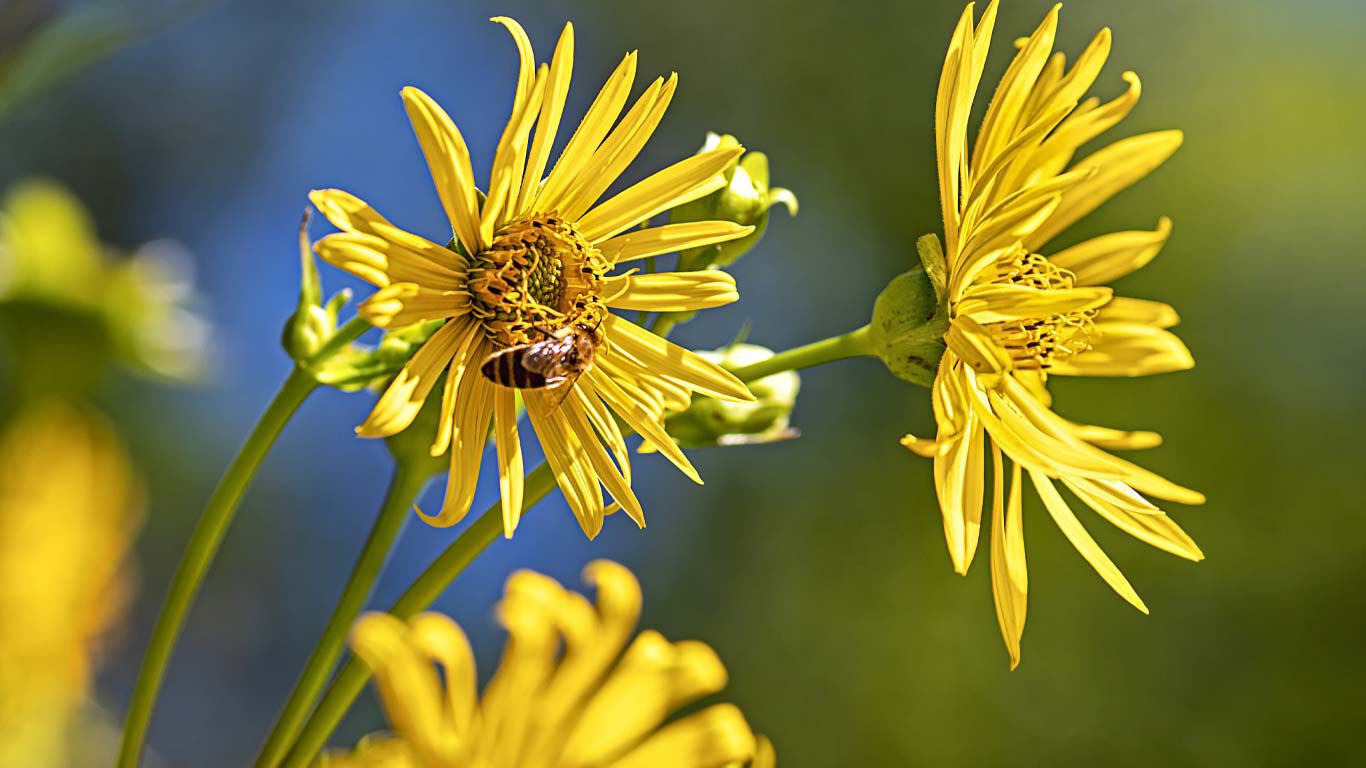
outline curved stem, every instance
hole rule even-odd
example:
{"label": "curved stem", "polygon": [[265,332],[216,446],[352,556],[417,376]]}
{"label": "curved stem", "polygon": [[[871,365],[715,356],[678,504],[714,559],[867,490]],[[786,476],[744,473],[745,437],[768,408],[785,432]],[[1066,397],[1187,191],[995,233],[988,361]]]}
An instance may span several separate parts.
{"label": "curved stem", "polygon": [[871,343],[871,326],[864,326],[846,334],[822,340],[784,351],[750,365],[734,368],[731,372],[743,381],[749,382],[787,371],[799,370],[842,359],[873,354]]}
{"label": "curved stem", "polygon": [[344,589],[306,666],[266,741],[256,762],[258,768],[278,765],[298,735],[312,707],[343,651],[349,630],[365,604],[404,525],[409,518],[412,505],[430,477],[427,467],[417,463],[399,460],[396,465],[384,502]]}
{"label": "curved stem", "polygon": [[286,380],[232,461],[208,502],[192,533],[159,616],[136,682],[127,716],[117,765],[121,768],[133,768],[139,761],[158,691],[185,618],[236,510],[258,467],[292,415],[317,385],[309,373],[296,366]]}
{"label": "curved stem", "polygon": [[[501,502],[495,501],[432,563],[387,611],[400,619],[407,619],[430,606],[464,569],[496,539],[503,530]],[[300,768],[309,764],[321,749],[362,690],[370,675],[365,665],[353,656],[334,679],[283,764],[284,768]],[[523,515],[555,488],[556,481],[548,465],[544,462],[526,476],[524,490]]]}

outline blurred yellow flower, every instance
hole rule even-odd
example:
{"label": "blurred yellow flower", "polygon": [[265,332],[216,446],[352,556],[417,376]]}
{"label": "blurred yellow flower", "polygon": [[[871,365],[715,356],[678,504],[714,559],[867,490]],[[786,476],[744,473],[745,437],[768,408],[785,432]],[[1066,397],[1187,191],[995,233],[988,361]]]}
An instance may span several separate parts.
{"label": "blurred yellow flower", "polygon": [[70,737],[66,729],[90,692],[92,670],[101,637],[124,612],[130,593],[130,582],[124,564],[142,513],[142,498],[120,444],[110,429],[93,414],[67,405],[42,404],[20,415],[0,438],[0,618],[0,765],[65,766]]}
{"label": "blurred yellow flower", "polygon": [[1069,70],[1061,53],[1051,54],[1059,14],[1056,6],[1020,48],[994,94],[970,153],[967,124],[990,42],[998,5],[994,1],[974,27],[972,5],[967,6],[953,35],[940,82],[936,111],[937,156],[944,227],[944,268],[935,281],[945,291],[950,325],[932,393],[938,431],[934,440],[906,436],[903,443],[914,452],[934,459],[934,473],[953,567],[965,574],[976,551],[983,508],[987,446],[992,461],[991,573],[997,613],[1013,667],[1019,660],[1019,643],[1025,620],[1027,583],[1021,514],[1022,472],[1026,472],[1057,526],[1111,587],[1141,611],[1148,611],[1129,583],[1088,534],[1054,485],[1056,480],[1107,521],[1144,542],[1194,561],[1203,557],[1193,540],[1141,494],[1186,504],[1203,503],[1203,496],[1101,450],[1148,448],[1161,442],[1158,435],[1074,424],[1053,413],[1046,383],[1049,374],[1077,376],[1137,376],[1191,368],[1193,361],[1185,346],[1168,330],[1178,319],[1168,304],[1114,296],[1104,284],[1146,265],[1163,246],[1171,227],[1164,217],[1155,231],[1110,233],[1046,256],[1040,253],[1056,235],[1164,162],[1182,143],[1180,131],[1159,131],[1120,140],[1074,163],[1076,149],[1120,121],[1135,105],[1140,91],[1138,76],[1126,71],[1127,92],[1108,103],[1085,97],[1110,52],[1110,30],[1102,30]]}
{"label": "blurred yellow flower", "polygon": [[712,648],[695,640],[673,643],[652,631],[641,632],[630,643],[641,609],[641,587],[626,567],[598,560],[585,569],[585,578],[597,588],[596,606],[543,575],[523,570],[510,578],[497,614],[510,635],[499,668],[478,698],[473,654],[460,627],[442,614],[422,614],[406,624],[387,614],[368,614],[357,621],[351,641],[356,653],[374,671],[376,685],[395,736],[367,738],[353,754],[324,756],[321,764],[333,768],[359,767],[515,765],[544,768],[719,768],[752,760],[754,768],[773,768],[773,746],[754,736],[740,711],[731,704],[715,704],[665,724],[671,713],[723,688],[728,677]]}
{"label": "blurred yellow flower", "polygon": [[100,243],[93,222],[77,198],[61,186],[46,180],[27,180],[16,185],[8,193],[0,213],[0,302],[23,305],[37,304],[88,314],[98,320],[116,355],[138,370],[172,379],[194,378],[202,368],[209,326],[186,307],[195,300],[188,257],[181,246],[165,240],[145,244],[126,259]]}
{"label": "blurred yellow flower", "polygon": [[521,59],[512,114],[496,150],[486,199],[476,188],[466,142],[449,116],[422,91],[409,87],[401,93],[455,236],[446,247],[399,229],[355,196],[335,189],[314,191],[312,201],[343,232],[320,239],[315,250],[324,260],[380,287],[359,309],[374,325],[389,328],[436,320],[445,321],[394,380],[357,433],[380,438],[406,429],[444,373],[440,426],[431,454],[450,452],[451,469],[442,511],[426,521],[445,527],[462,519],[472,502],[490,421],[496,445],[506,535],[512,535],[521,512],[523,467],[515,409],[519,391],[556,479],[587,536],[597,535],[607,511],[602,488],[642,527],[644,514],[631,486],[628,456],[614,412],[695,481],[698,474],[661,426],[664,411],[686,409],[692,391],[736,401],[752,398],[744,385],[717,365],[609,312],[609,308],[673,313],[718,306],[738,298],[733,278],[721,271],[608,275],[615,267],[638,259],[743,237],[754,228],[719,220],[635,229],[653,216],[725,186],[722,172],[744,150],[736,145],[698,154],[650,176],[602,203],[596,202],[645,145],[672,99],[678,78],[656,79],[617,123],[635,77],[636,53],[628,53],[606,83],[547,176],[546,168],[563,113],[573,61],[573,25],[566,25],[549,66],[536,67],[529,39],[515,20],[495,18],[511,32]]}

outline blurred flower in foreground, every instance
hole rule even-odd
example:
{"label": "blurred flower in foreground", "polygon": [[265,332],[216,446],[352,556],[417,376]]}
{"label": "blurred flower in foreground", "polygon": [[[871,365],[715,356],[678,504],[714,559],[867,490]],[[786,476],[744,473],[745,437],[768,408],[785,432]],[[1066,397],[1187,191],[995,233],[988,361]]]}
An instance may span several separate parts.
{"label": "blurred flower in foreground", "polygon": [[1014,666],[1019,660],[1019,642],[1025,619],[1027,584],[1021,514],[1022,472],[1026,472],[1057,526],[1111,587],[1140,611],[1148,611],[1132,587],[1082,526],[1054,484],[1058,481],[1101,517],[1144,542],[1195,561],[1203,557],[1198,547],[1177,525],[1139,493],[1185,504],[1203,503],[1203,496],[1101,450],[1148,448],[1160,443],[1158,435],[1075,424],[1054,414],[1045,384],[1049,374],[1080,376],[1137,376],[1191,368],[1193,361],[1185,346],[1166,329],[1178,321],[1174,309],[1158,302],[1116,297],[1104,284],[1146,265],[1165,243],[1171,224],[1164,218],[1155,231],[1110,233],[1045,257],[1039,253],[1060,232],[1164,162],[1182,143],[1180,131],[1162,131],[1120,140],[1073,164],[1075,150],[1121,120],[1139,99],[1139,79],[1127,72],[1128,92],[1107,103],[1084,97],[1108,56],[1111,33],[1103,29],[1069,70],[1061,53],[1050,55],[1059,16],[1056,6],[1021,48],[997,88],[970,154],[966,126],[989,46],[997,5],[994,1],[974,28],[971,4],[954,32],[940,82],[936,112],[936,136],[945,248],[921,247],[926,269],[947,308],[946,347],[932,389],[938,432],[934,440],[906,436],[904,445],[921,456],[931,457],[954,570],[964,574],[975,556],[981,522],[988,445],[992,468],[991,573],[998,618]]}
{"label": "blurred flower in foreground", "polygon": [[101,636],[120,618],[129,600],[130,580],[123,564],[142,515],[142,497],[114,433],[92,413],[70,406],[47,403],[21,413],[0,438],[0,765],[57,766],[68,764],[68,749],[77,745],[72,722],[90,692],[92,670]]}
{"label": "blurred flower in foreground", "polygon": [[455,234],[446,247],[397,228],[362,201],[337,189],[314,191],[312,201],[342,233],[326,236],[315,245],[321,258],[381,288],[358,308],[374,325],[391,329],[434,320],[443,323],[407,363],[357,432],[364,437],[387,437],[407,428],[444,374],[440,425],[431,455],[451,454],[447,492],[440,515],[422,517],[442,527],[463,519],[472,501],[491,419],[501,482],[505,535],[513,534],[522,506],[523,463],[515,415],[519,391],[559,486],[587,536],[597,536],[607,510],[603,487],[638,525],[645,525],[641,506],[631,487],[629,458],[614,412],[695,481],[698,474],[661,426],[665,408],[686,408],[691,391],[741,401],[752,397],[743,384],[718,366],[607,311],[611,308],[666,312],[721,306],[738,298],[733,278],[720,271],[657,274],[607,273],[629,261],[746,236],[754,228],[717,220],[633,230],[653,216],[724,187],[722,172],[743,150],[724,148],[683,160],[597,205],[598,199],[636,156],[659,122],[675,91],[676,77],[656,79],[614,127],[635,76],[636,54],[628,54],[605,84],[549,174],[543,178],[560,124],[572,67],[573,28],[566,24],[549,67],[536,68],[529,40],[516,21],[497,18],[512,33],[521,59],[511,118],[497,148],[486,199],[477,191],[466,142],[448,115],[424,93],[410,86],[401,94]]}
{"label": "blurred flower in foreground", "polygon": [[[112,355],[137,371],[171,379],[190,379],[200,372],[208,331],[206,323],[186,308],[194,301],[189,261],[181,246],[163,240],[145,245],[124,259],[100,243],[89,216],[75,197],[53,182],[34,180],[21,183],[9,191],[0,215],[0,306],[12,337],[19,333],[19,357],[39,356],[47,358],[76,353],[66,345],[85,351],[80,360],[68,362],[64,368],[79,368],[89,376],[103,367],[98,356]],[[72,343],[71,334],[82,337]]]}
{"label": "blurred flower in foreground", "polygon": [[[696,394],[687,410],[666,416],[665,426],[670,436],[681,446],[687,448],[744,445],[774,442],[798,437],[801,432],[790,426],[790,415],[795,405],[800,386],[800,377],[796,371],[787,371],[750,382],[748,386],[756,400],[743,402],[724,401]],[[762,346],[736,342],[720,350],[699,352],[701,356],[730,370],[760,362],[773,356],[773,351]],[[642,447],[642,452],[650,450],[648,445]]]}
{"label": "blurred flower in foreground", "polygon": [[653,630],[632,637],[642,605],[639,583],[625,567],[606,561],[595,561],[584,572],[597,591],[596,606],[543,575],[523,570],[510,578],[497,616],[510,634],[499,668],[478,698],[474,657],[462,630],[444,615],[422,614],[406,624],[388,614],[369,614],[358,620],[351,640],[356,653],[370,667],[394,735],[367,738],[353,754],[324,756],[324,767],[517,765],[541,768],[720,768],[752,760],[755,767],[773,768],[772,745],[754,736],[740,711],[731,704],[715,704],[665,723],[672,713],[722,689],[728,677],[712,648],[698,641],[669,642]]}

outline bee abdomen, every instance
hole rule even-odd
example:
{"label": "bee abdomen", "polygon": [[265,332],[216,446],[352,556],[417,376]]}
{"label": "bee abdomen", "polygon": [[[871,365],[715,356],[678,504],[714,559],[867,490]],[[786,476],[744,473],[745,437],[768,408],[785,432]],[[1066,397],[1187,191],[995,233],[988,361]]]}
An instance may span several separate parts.
{"label": "bee abdomen", "polygon": [[538,389],[547,387],[551,382],[544,375],[528,370],[522,363],[524,349],[518,348],[504,351],[488,358],[481,367],[482,374],[491,381],[502,386],[520,389]]}

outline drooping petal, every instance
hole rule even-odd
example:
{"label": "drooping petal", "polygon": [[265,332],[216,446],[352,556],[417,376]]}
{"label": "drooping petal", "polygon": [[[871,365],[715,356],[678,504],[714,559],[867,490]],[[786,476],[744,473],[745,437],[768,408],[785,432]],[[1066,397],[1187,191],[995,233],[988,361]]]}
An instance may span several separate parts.
{"label": "drooping petal", "polygon": [[609,315],[605,323],[609,346],[605,353],[611,355],[614,347],[638,361],[646,370],[654,374],[674,378],[701,393],[727,400],[752,401],[754,397],[743,383],[721,367],[638,326],[615,315]]}
{"label": "drooping petal", "polygon": [[[449,527],[463,519],[472,504],[492,416],[495,385],[467,364],[455,387],[450,444],[450,470],[448,474],[446,492],[440,514],[433,516],[418,511],[424,522],[437,527]],[[481,359],[488,349],[487,342],[478,346],[479,351],[474,357]]]}
{"label": "drooping petal", "polygon": [[498,388],[494,395],[494,435],[499,468],[499,478],[505,537],[511,538],[519,522],[523,504],[524,466],[517,426],[516,395],[514,389]]}
{"label": "drooping petal", "polygon": [[993,447],[994,485],[990,560],[992,589],[998,621],[1010,658],[1012,670],[1020,663],[1020,643],[1025,623],[1027,607],[1027,592],[1021,514],[1021,472],[1018,464],[1012,464],[1012,478],[1009,506],[1004,503],[1004,466],[999,449]]}
{"label": "drooping petal", "polygon": [[381,396],[365,422],[355,429],[358,435],[364,437],[387,437],[405,429],[417,415],[428,395],[452,359],[462,342],[467,341],[476,326],[473,321],[458,319],[446,323],[432,335],[412,357]]}
{"label": "drooping petal", "polygon": [[1056,524],[1081,555],[1087,560],[1106,583],[1128,602],[1143,613],[1149,613],[1146,606],[1125,577],[1085,530],[1046,475],[1031,471],[1030,476],[1038,493]]}
{"label": "drooping petal", "polygon": [[562,409],[579,407],[578,402],[569,397],[558,405],[544,393],[527,389],[524,394],[527,411],[547,459],[570,508],[587,537],[593,540],[601,530],[605,511],[599,479],[594,472],[584,446],[566,422]]}
{"label": "drooping petal", "polygon": [[755,751],[755,742],[753,734],[739,709],[730,704],[716,704],[701,711],[670,723],[652,734],[642,743],[626,755],[610,764],[614,768],[696,768],[700,766],[723,766],[747,760]]}
{"label": "drooping petal", "polygon": [[697,471],[664,429],[661,416],[655,413],[638,399],[628,394],[613,377],[595,369],[586,374],[600,395],[625,422],[688,477],[700,485],[702,481]]}

